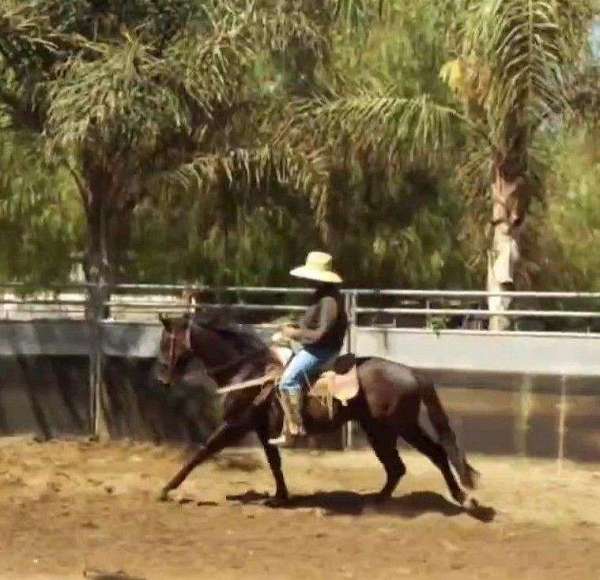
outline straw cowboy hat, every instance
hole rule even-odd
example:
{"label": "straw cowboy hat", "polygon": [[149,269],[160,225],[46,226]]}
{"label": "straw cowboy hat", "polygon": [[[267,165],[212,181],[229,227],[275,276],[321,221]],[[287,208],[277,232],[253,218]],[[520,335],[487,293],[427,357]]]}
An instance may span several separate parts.
{"label": "straw cowboy hat", "polygon": [[291,276],[328,283],[334,283],[338,284],[342,282],[342,278],[332,269],[332,256],[327,253],[315,251],[308,253],[305,264],[290,271]]}

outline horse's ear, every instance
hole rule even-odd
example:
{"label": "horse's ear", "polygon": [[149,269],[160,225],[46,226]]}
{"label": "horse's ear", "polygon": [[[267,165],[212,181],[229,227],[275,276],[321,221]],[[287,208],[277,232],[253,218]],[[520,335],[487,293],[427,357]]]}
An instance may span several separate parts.
{"label": "horse's ear", "polygon": [[164,315],[163,313],[159,313],[158,316],[159,320],[163,325],[166,330],[169,331],[171,330],[171,320],[165,316]]}

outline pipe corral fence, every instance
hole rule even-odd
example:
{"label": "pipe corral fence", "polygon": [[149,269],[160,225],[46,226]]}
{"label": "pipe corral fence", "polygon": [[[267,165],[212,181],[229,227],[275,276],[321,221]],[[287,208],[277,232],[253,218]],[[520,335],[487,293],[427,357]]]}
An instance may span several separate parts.
{"label": "pipe corral fence", "polygon": [[[597,385],[600,374],[600,293],[530,292],[493,293],[469,291],[347,289],[343,291],[350,324],[344,348],[361,356],[386,357],[432,373],[458,433],[469,449],[475,447],[490,453],[555,456],[561,466],[564,459],[595,460],[600,453],[600,414]],[[229,287],[211,288],[180,285],[121,284],[108,288],[87,284],[32,290],[18,284],[1,286],[0,325],[0,434],[12,434],[36,429],[45,435],[97,433],[102,386],[110,383],[119,415],[110,429],[114,436],[153,436],[152,430],[134,427],[143,422],[140,398],[153,398],[146,381],[158,350],[161,327],[157,313],[180,313],[203,309],[226,309],[236,321],[252,325],[267,340],[277,326],[301,313],[310,288]],[[486,306],[489,296],[510,296],[514,301],[512,311],[492,312]],[[500,332],[486,329],[490,316],[503,315],[513,320],[513,330]],[[342,433],[342,447],[360,445],[360,434],[351,426]],[[171,406],[174,414],[166,422],[177,423],[177,407],[154,393],[154,404]],[[170,434],[180,437],[176,429]]]}

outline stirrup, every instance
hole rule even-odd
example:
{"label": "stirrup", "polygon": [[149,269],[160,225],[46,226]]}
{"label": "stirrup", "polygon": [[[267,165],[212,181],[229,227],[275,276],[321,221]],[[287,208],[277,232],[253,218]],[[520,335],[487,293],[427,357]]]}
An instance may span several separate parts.
{"label": "stirrup", "polygon": [[295,441],[296,437],[284,432],[282,432],[279,436],[275,438],[269,439],[269,444],[279,447],[292,447]]}
{"label": "stirrup", "polygon": [[278,437],[274,438],[268,440],[269,444],[279,447],[288,448],[295,447],[295,443],[299,440],[307,436],[307,432],[303,429],[297,434],[291,434],[288,430],[284,428],[282,432]]}

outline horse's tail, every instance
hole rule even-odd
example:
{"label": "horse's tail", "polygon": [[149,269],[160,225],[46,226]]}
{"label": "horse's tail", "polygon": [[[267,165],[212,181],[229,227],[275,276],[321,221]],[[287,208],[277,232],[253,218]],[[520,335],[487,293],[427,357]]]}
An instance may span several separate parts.
{"label": "horse's tail", "polygon": [[459,447],[457,443],[455,434],[450,425],[448,416],[444,409],[433,384],[430,380],[421,378],[419,380],[422,400],[425,405],[429,418],[439,438],[439,442],[446,452],[451,463],[458,473],[461,482],[466,488],[473,489],[476,487],[480,474],[467,462],[465,454]]}

